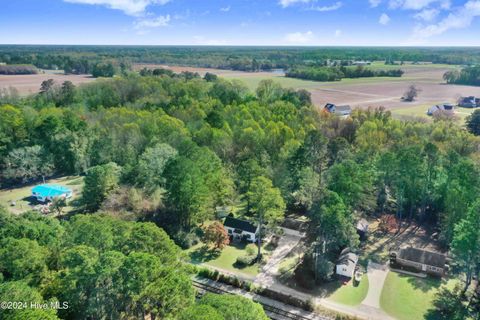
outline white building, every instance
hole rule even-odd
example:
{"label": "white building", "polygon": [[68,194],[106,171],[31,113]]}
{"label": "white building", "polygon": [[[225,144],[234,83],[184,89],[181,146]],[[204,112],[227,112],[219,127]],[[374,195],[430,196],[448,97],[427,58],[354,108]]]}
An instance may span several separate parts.
{"label": "white building", "polygon": [[243,240],[251,242],[256,242],[257,240],[258,229],[255,225],[250,222],[243,220],[238,219],[228,216],[227,216],[224,222],[224,227],[230,237],[231,236],[234,240]]}
{"label": "white building", "polygon": [[336,274],[350,278],[353,278],[356,268],[358,260],[358,255],[348,251],[344,253],[345,249],[341,255],[336,265]]}

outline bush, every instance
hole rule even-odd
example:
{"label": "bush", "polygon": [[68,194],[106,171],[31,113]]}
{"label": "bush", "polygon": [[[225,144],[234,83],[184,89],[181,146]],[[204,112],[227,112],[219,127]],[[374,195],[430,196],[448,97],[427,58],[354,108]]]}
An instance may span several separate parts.
{"label": "bush", "polygon": [[248,256],[252,256],[256,255],[256,254],[258,250],[258,249],[257,245],[256,245],[252,243],[247,245],[245,250]]}
{"label": "bush", "polygon": [[195,245],[199,243],[199,237],[195,231],[195,230],[191,232],[187,232],[182,230],[178,232],[173,236],[173,239],[177,245],[181,247],[183,249],[188,249]]}
{"label": "bush", "polygon": [[236,260],[236,264],[240,266],[249,266],[256,262],[256,256],[254,255],[242,255],[244,256],[239,256]]}

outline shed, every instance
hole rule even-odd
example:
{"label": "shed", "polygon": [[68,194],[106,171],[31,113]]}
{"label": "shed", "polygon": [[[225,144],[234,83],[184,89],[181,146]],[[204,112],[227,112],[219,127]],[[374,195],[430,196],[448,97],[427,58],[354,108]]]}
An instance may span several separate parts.
{"label": "shed", "polygon": [[358,255],[349,251],[350,250],[344,250],[340,256],[337,262],[336,267],[336,274],[350,278],[353,278],[356,268],[358,261]]}
{"label": "shed", "polygon": [[323,109],[329,113],[330,113],[342,116],[347,116],[351,114],[352,110],[352,108],[348,105],[338,105],[338,106],[332,103],[327,103]]}
{"label": "shed", "polygon": [[68,198],[72,197],[73,193],[72,190],[64,186],[47,184],[42,184],[44,185],[39,185],[32,188],[32,196],[38,200],[36,201],[43,202],[51,201],[58,197]]}
{"label": "shed", "polygon": [[258,228],[257,226],[250,222],[245,220],[237,219],[230,216],[226,216],[224,223],[224,227],[230,237],[231,236],[234,240],[244,240],[254,242],[257,240]]}
{"label": "shed", "polygon": [[366,239],[368,232],[369,224],[367,220],[365,219],[361,219],[357,222],[356,229],[357,233],[362,241]]}

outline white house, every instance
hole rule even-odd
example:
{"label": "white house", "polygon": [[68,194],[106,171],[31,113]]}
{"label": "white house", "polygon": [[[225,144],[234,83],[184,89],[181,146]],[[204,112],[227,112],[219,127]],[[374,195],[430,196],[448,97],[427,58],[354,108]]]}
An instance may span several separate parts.
{"label": "white house", "polygon": [[258,227],[250,222],[243,220],[238,219],[228,216],[224,220],[224,227],[230,237],[231,236],[234,240],[245,240],[251,242],[257,242]]}
{"label": "white house", "polygon": [[353,278],[357,264],[358,260],[358,255],[355,254],[351,252],[343,250],[341,255],[337,262],[336,267],[336,274],[347,277],[352,278]]}

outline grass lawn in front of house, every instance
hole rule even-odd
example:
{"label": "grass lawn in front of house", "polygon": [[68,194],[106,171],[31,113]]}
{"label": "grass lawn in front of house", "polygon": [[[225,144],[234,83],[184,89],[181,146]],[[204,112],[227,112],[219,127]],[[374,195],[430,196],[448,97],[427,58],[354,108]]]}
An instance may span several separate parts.
{"label": "grass lawn in front of house", "polygon": [[380,302],[381,308],[389,314],[399,320],[417,320],[424,319],[424,316],[431,307],[435,295],[443,285],[453,288],[457,280],[446,280],[431,278],[420,278],[401,274],[391,271],[387,276],[381,295]]}
{"label": "grass lawn in front of house", "polygon": [[[250,266],[242,267],[237,265],[236,261],[239,256],[246,255],[246,249],[247,243],[241,242],[235,242],[225,247],[221,252],[206,249],[204,243],[200,243],[185,251],[190,257],[192,263],[197,265],[202,264],[216,268],[222,269],[233,273],[249,277],[253,277],[257,275],[259,270],[259,264],[257,263]],[[262,246],[262,252],[265,260],[270,255],[272,250],[271,245],[267,243]]]}
{"label": "grass lawn in front of house", "polygon": [[355,306],[360,304],[365,298],[368,292],[369,285],[368,276],[364,274],[359,284],[356,286],[353,285],[353,281],[351,281],[346,284],[341,286],[337,289],[329,296],[328,295],[328,299],[338,303],[350,306]]}
{"label": "grass lawn in front of house", "polygon": [[[31,189],[37,185],[44,184],[39,182],[34,184],[20,187],[0,190],[0,205],[6,207],[11,213],[18,214],[34,209],[39,203],[35,199],[31,197]],[[69,213],[75,209],[73,203],[80,198],[83,187],[83,177],[77,176],[67,176],[62,178],[51,179],[46,181],[47,184],[57,184],[73,190],[73,197],[67,200],[67,205],[62,212]],[[15,206],[11,206],[12,202],[14,202]]]}

